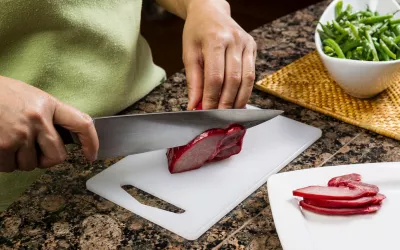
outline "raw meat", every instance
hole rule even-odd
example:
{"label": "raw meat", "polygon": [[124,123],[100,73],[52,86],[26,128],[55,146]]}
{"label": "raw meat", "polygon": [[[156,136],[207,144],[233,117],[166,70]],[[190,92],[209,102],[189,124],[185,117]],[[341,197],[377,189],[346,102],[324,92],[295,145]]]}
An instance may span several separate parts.
{"label": "raw meat", "polygon": [[365,193],[366,191],[366,195],[370,196],[374,196],[375,195],[379,192],[379,188],[376,185],[364,183],[362,182],[349,181],[349,182],[343,184],[343,185],[348,187],[352,189],[359,189],[364,191]]}
{"label": "raw meat", "polygon": [[381,194],[377,194],[379,195],[373,196],[361,197],[361,198],[350,200],[337,200],[319,199],[315,199],[303,198],[304,202],[310,205],[321,207],[330,208],[344,208],[361,207],[374,204],[380,204],[385,198],[385,196]]}
{"label": "raw meat", "polygon": [[386,199],[386,196],[382,194],[378,193],[375,197],[374,195],[375,201],[374,200],[373,204],[381,204],[384,199]]}
{"label": "raw meat", "polygon": [[316,186],[309,186],[307,187],[298,189],[293,191],[293,195],[305,198],[316,199],[321,199],[344,200],[348,200],[357,199],[366,195],[365,191],[358,189],[352,189],[345,187],[338,187]]}
{"label": "raw meat", "polygon": [[343,215],[362,214],[373,213],[380,209],[382,202],[387,197],[379,192],[379,188],[375,185],[361,182],[361,175],[356,173],[352,173],[331,178],[328,182],[328,186],[309,186],[292,191],[294,196],[298,196],[303,198],[299,204],[302,208],[316,213],[328,215]]}
{"label": "raw meat", "polygon": [[[240,125],[234,124],[225,129],[212,129],[203,133],[186,145],[169,149],[167,152],[167,156],[170,173],[177,173],[184,172],[200,168],[206,163],[220,161],[228,158],[241,152],[244,136],[246,132],[245,128]],[[196,106],[195,110],[202,110],[202,104],[201,102]]]}
{"label": "raw meat", "polygon": [[183,146],[172,148],[168,150],[167,154],[169,169],[170,173],[178,173],[193,170],[199,168],[210,159],[212,159],[218,152],[217,150],[221,140],[225,137],[225,130],[221,129],[213,129],[205,132],[200,135],[193,140],[189,143]]}
{"label": "raw meat", "polygon": [[246,131],[242,126],[238,125],[233,125],[228,128],[226,135],[222,140],[220,146],[219,146],[217,155],[210,160],[209,161],[209,162],[213,162],[223,160],[230,157],[230,156],[235,155],[240,153],[242,148],[243,138],[246,132]]}
{"label": "raw meat", "polygon": [[329,179],[328,186],[339,186],[350,181],[361,181],[361,175],[360,175],[356,173],[351,173],[353,174],[349,174],[335,177],[330,180]]}
{"label": "raw meat", "polygon": [[326,215],[347,215],[364,214],[373,213],[379,210],[380,209],[380,205],[371,205],[363,207],[353,208],[326,208],[315,206],[308,204],[304,201],[300,201],[300,206],[304,209],[313,212]]}
{"label": "raw meat", "polygon": [[354,189],[360,189],[366,192],[368,196],[374,196],[379,192],[379,188],[375,185],[361,182],[361,177],[359,174],[353,173],[351,174],[345,175],[332,178],[328,183],[328,186],[336,186],[334,187],[345,186]]}

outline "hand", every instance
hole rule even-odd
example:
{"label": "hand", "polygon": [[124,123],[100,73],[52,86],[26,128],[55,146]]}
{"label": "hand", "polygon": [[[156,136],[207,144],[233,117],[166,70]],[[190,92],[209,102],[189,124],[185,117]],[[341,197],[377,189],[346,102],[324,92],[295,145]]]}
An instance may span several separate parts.
{"label": "hand", "polygon": [[[67,155],[65,147],[59,135],[54,128],[55,123],[71,131],[77,133],[81,143],[84,155],[91,161],[95,160],[99,144],[96,131],[91,118],[72,107],[62,103],[48,94],[34,87],[16,80],[0,76],[0,172],[11,172],[15,170],[29,171],[37,167],[43,168],[47,168],[63,162]],[[40,154],[36,149],[37,145],[40,149]]]}
{"label": "hand", "polygon": [[205,109],[213,109],[244,108],[250,98],[255,78],[255,62],[257,50],[257,46],[253,38],[247,33],[231,18],[229,4],[223,0],[192,0],[188,3],[186,20],[183,33],[183,61],[185,66],[188,83],[189,99],[188,110],[192,110],[201,100]]}

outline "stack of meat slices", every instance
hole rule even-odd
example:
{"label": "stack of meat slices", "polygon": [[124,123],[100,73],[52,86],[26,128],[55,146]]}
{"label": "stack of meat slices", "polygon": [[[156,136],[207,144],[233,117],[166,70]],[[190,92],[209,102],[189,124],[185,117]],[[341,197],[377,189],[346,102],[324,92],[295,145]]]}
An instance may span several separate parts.
{"label": "stack of meat slices", "polygon": [[[187,144],[182,146],[168,149],[167,153],[168,165],[169,170],[171,174],[185,172],[197,169],[210,162],[220,161],[228,158],[241,152],[243,141],[246,131],[246,129],[240,125],[234,124],[225,129],[220,129],[218,128],[205,131]],[[198,110],[202,110],[202,105],[200,102],[196,109]]]}
{"label": "stack of meat slices", "polygon": [[382,201],[386,198],[384,194],[379,193],[379,189],[376,185],[365,183],[361,181],[361,175],[355,173],[335,177],[329,180],[328,186],[310,186],[294,190],[292,195],[303,198],[299,204],[303,209],[320,214],[331,215],[348,215],[373,213],[379,210],[382,204]]}

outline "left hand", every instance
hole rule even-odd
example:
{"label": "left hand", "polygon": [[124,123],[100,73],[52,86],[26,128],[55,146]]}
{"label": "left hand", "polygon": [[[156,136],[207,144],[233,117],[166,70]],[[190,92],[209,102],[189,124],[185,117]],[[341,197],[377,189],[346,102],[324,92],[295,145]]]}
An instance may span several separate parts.
{"label": "left hand", "polygon": [[191,0],[187,10],[187,15],[183,33],[183,61],[185,66],[188,83],[189,99],[188,110],[195,108],[198,103],[202,101],[203,109],[215,109],[244,108],[248,101],[252,91],[255,78],[255,62],[257,51],[257,46],[253,38],[247,33],[231,18],[229,4],[224,0]]}

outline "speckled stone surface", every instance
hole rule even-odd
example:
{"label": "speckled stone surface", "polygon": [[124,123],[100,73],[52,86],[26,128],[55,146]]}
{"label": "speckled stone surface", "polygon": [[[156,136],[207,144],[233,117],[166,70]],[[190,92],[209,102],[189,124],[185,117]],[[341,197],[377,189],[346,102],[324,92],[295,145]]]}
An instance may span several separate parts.
{"label": "speckled stone surface", "polygon": [[[216,224],[196,241],[188,241],[108,201],[89,192],[85,187],[85,182],[91,177],[118,161],[117,159],[96,162],[91,165],[86,162],[78,149],[74,149],[66,162],[48,171],[0,216],[0,250],[5,249],[249,249],[253,250],[266,249],[271,250],[282,249],[274,225],[269,205],[266,185],[262,186]],[[255,90],[249,103],[259,107],[281,109],[285,111],[285,116],[322,129],[323,133],[322,138],[284,168],[282,172],[308,168],[362,162],[400,161],[399,142],[374,134],[287,102],[267,94]],[[324,1],[320,3],[286,16],[255,30],[251,33],[258,43],[257,78],[258,80],[314,50],[313,34],[316,22],[329,1]],[[175,74],[141,101],[123,113],[138,113],[186,110],[187,92],[184,71]],[[176,209],[139,191],[129,188],[129,192],[141,202],[167,209]]]}

